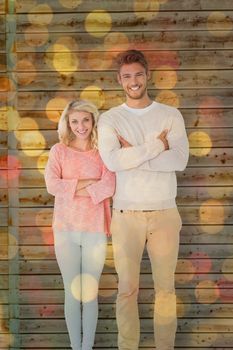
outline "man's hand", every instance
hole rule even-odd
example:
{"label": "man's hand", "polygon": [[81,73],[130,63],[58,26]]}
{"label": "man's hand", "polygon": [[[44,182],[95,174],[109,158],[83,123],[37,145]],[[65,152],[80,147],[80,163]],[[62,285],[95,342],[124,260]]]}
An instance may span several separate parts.
{"label": "man's hand", "polygon": [[118,135],[117,136],[122,148],[132,147],[132,144],[131,144],[122,137],[123,136]]}
{"label": "man's hand", "polygon": [[161,132],[161,133],[157,138],[161,140],[163,143],[166,151],[167,150],[169,149],[168,139],[167,141],[167,135],[168,131],[166,128],[165,130]]}

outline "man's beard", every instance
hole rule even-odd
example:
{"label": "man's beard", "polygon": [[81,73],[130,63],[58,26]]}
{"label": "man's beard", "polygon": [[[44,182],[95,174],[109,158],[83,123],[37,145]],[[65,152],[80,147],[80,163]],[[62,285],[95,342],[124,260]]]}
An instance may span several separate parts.
{"label": "man's beard", "polygon": [[147,93],[147,89],[145,88],[140,94],[136,95],[132,95],[127,91],[126,90],[126,95],[130,98],[135,100],[142,99]]}

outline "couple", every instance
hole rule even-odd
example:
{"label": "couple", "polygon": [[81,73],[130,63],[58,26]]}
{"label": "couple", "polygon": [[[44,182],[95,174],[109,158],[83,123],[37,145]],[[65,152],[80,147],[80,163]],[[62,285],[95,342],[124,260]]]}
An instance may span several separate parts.
{"label": "couple", "polygon": [[[118,349],[123,350],[138,350],[140,330],[137,302],[141,259],[146,245],[151,264],[155,291],[154,329],[156,350],[174,350],[176,326],[176,299],[174,285],[174,275],[177,261],[179,242],[179,234],[182,223],[176,205],[176,178],[175,171],[182,171],[186,166],[188,159],[188,143],[182,116],[177,109],[153,101],[148,97],[147,86],[150,75],[147,62],[141,51],[131,50],[122,53],[117,57],[118,71],[118,80],[126,95],[126,102],[102,114],[98,122],[98,151],[97,147],[97,129],[98,111],[94,105],[86,101],[77,101],[69,103],[62,114],[58,127],[60,143],[54,145],[50,152],[45,174],[48,192],[55,196],[55,203],[53,224],[56,256],[63,279],[65,291],[65,317],[73,350],[91,350],[93,346],[98,315],[98,284],[105,260],[106,238],[111,232],[115,265],[119,280],[116,313],[118,329]],[[113,195],[113,213],[110,227],[110,214],[109,198]]]}

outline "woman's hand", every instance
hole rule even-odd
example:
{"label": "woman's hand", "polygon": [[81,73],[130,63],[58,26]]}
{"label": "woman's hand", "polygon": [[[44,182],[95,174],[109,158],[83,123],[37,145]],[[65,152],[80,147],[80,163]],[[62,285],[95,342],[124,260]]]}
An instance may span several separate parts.
{"label": "woman's hand", "polygon": [[122,137],[123,136],[118,135],[117,136],[122,148],[132,147],[132,144],[131,144]]}
{"label": "woman's hand", "polygon": [[76,195],[80,195],[80,191],[85,190],[85,191],[88,195],[88,192],[84,189],[88,186],[97,182],[98,181],[100,180],[98,179],[80,179],[82,180],[78,180],[78,183],[76,189]]}

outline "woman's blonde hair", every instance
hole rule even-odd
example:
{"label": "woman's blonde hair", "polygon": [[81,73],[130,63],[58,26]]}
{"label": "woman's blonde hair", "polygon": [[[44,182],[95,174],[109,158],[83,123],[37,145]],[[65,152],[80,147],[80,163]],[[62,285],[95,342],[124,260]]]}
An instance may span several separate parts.
{"label": "woman's blonde hair", "polygon": [[69,124],[69,115],[71,111],[83,111],[88,112],[92,115],[93,121],[93,126],[91,134],[91,147],[93,148],[97,148],[97,123],[99,115],[98,109],[95,105],[88,101],[83,100],[79,100],[77,101],[72,101],[67,104],[64,110],[61,115],[58,125],[58,130],[59,140],[63,143],[67,145],[75,138],[75,136],[72,131]]}

